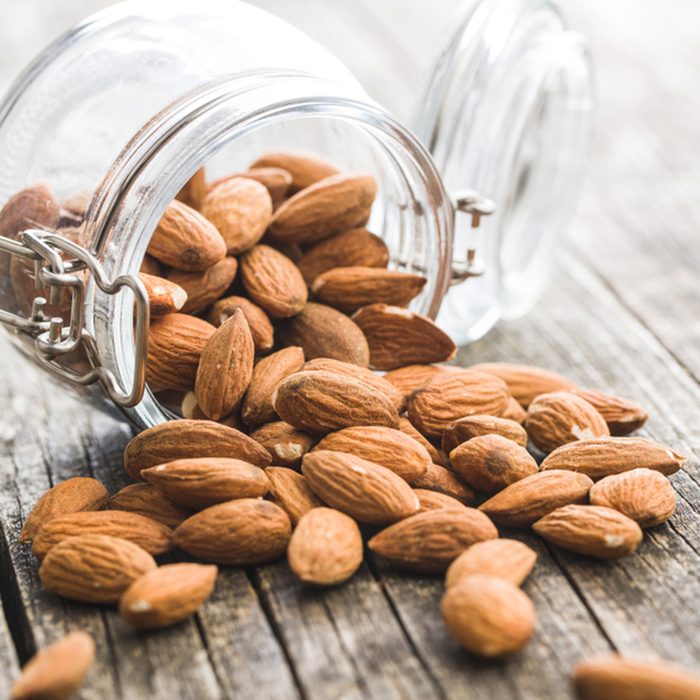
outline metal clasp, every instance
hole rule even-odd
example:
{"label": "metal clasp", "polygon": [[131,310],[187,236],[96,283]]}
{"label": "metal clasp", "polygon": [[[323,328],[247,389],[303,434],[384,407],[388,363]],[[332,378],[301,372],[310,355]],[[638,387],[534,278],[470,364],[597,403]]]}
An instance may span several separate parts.
{"label": "metal clasp", "polygon": [[[140,402],[144,391],[150,313],[147,293],[143,284],[138,278],[124,275],[110,281],[96,258],[87,250],[54,232],[30,229],[21,233],[17,241],[0,236],[0,251],[34,261],[36,286],[41,289],[48,288],[49,303],[58,304],[61,289],[68,289],[71,295],[70,318],[66,320],[59,316],[47,318],[45,311],[47,299],[40,295],[33,300],[30,316],[25,317],[0,309],[0,321],[34,338],[34,352],[39,363],[54,374],[74,384],[85,385],[100,382],[111,399],[120,406],[131,407]],[[135,341],[132,387],[122,387],[112,372],[101,365],[95,340],[85,327],[85,300],[87,281],[84,271],[90,274],[99,289],[108,294],[116,294],[126,288],[131,289],[135,298]],[[76,351],[82,347],[93,369],[81,374],[58,362],[56,358]]]}
{"label": "metal clasp", "polygon": [[[452,199],[453,208],[455,212],[460,211],[471,215],[471,227],[475,229],[480,225],[481,217],[491,215],[495,210],[495,203],[473,190],[459,190],[453,194]],[[453,259],[451,285],[458,284],[470,278],[483,275],[486,268],[484,261],[478,256],[476,248],[470,246],[467,250],[465,262]]]}

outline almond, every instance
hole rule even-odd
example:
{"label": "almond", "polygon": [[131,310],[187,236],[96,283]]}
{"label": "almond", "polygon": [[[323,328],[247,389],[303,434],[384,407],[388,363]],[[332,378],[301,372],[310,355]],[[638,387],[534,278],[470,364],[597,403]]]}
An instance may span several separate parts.
{"label": "almond", "polygon": [[262,426],[251,433],[250,437],[256,441],[268,451],[272,461],[277,465],[298,468],[301,464],[302,458],[313,446],[314,440],[311,436],[297,429],[283,421],[276,421]]}
{"label": "almond", "polygon": [[294,193],[304,189],[317,182],[338,173],[338,169],[332,164],[315,154],[294,151],[268,152],[251,164],[250,169],[269,168],[281,168],[288,172],[292,178],[290,191]]}
{"label": "almond", "polygon": [[226,257],[202,271],[186,271],[174,270],[169,273],[168,280],[173,284],[183,289],[186,293],[187,298],[186,303],[181,307],[184,313],[194,314],[204,310],[225,294],[233,282],[238,269],[238,260],[233,257]]}
{"label": "almond", "polygon": [[51,549],[41,564],[39,575],[46,589],[59,595],[79,602],[109,604],[116,603],[123,592],[135,580],[145,573],[156,568],[156,563],[150,554],[133,542],[120,538],[98,534],[85,534],[68,538]]}
{"label": "almond", "polygon": [[319,586],[331,586],[340,584],[347,580],[355,573],[362,563],[363,557],[363,545],[361,533],[355,521],[340,511],[320,506],[311,510],[301,517],[290,541],[288,552],[289,567],[302,582]]}
{"label": "almond", "polygon": [[200,271],[207,269],[226,256],[226,245],[220,233],[212,223],[198,212],[185,204],[176,200],[171,203],[158,225],[149,243],[147,253],[161,262],[180,270]]}
{"label": "almond", "polygon": [[263,500],[246,498],[212,506],[189,518],[176,529],[174,535],[175,544],[189,554],[217,564],[243,566],[260,564],[274,560],[285,552],[291,535],[291,527],[288,515],[275,504]]}
{"label": "almond", "polygon": [[211,594],[214,588],[218,571],[216,566],[191,563],[177,563],[165,565],[147,572],[133,582],[122,595],[119,601],[119,615],[136,629],[158,629],[172,625],[185,619],[194,613]]}
{"label": "almond", "polygon": [[509,396],[507,387],[503,381],[491,375],[473,370],[462,370],[458,371],[438,373],[421,389],[415,392],[408,400],[408,417],[416,428],[426,436],[440,438],[444,432],[456,420],[465,416],[478,414],[499,415],[506,409]]}
{"label": "almond", "polygon": [[574,669],[572,676],[577,700],[695,700],[700,696],[700,677],[680,667],[670,663],[653,659],[632,660],[611,653],[611,655],[583,662]]}
{"label": "almond", "polygon": [[322,439],[313,450],[329,450],[351,454],[388,468],[410,484],[421,477],[432,463],[430,456],[423,446],[401,431],[383,426],[355,426],[331,433]]}
{"label": "almond", "polygon": [[426,364],[451,360],[456,355],[456,347],[452,340],[432,321],[424,316],[400,307],[383,304],[373,304],[361,308],[352,316],[352,320],[359,326],[366,337],[370,353],[370,364],[373,368],[381,370],[390,370],[412,364]]}
{"label": "almond", "polygon": [[270,228],[270,234],[279,242],[312,243],[349,229],[362,226],[367,222],[377,189],[373,176],[362,174],[339,174],[330,176],[311,185],[300,191],[284,202],[274,214]]}
{"label": "almond", "polygon": [[149,518],[134,513],[123,511],[88,511],[72,513],[54,518],[43,526],[32,542],[32,553],[41,560],[56,546],[69,538],[88,534],[105,535],[131,541],[152,555],[159,555],[172,549],[172,530],[161,523]]}
{"label": "almond", "polygon": [[146,373],[147,382],[155,389],[171,389],[187,391],[193,388],[201,354],[207,342],[216,329],[204,320],[185,314],[172,313],[155,320],[150,326]]}
{"label": "almond", "polygon": [[459,554],[472,544],[484,540],[498,538],[498,533],[492,522],[482,513],[475,509],[464,507],[456,509],[438,509],[414,515],[398,522],[383,530],[369,540],[368,547],[374,553],[386,559],[394,565],[413,571],[427,573],[442,573]]}
{"label": "almond", "polygon": [[323,505],[310,488],[304,476],[288,468],[282,467],[267,467],[265,471],[270,487],[268,498],[285,511],[290,519],[292,526],[295,526],[303,515],[312,509]]}
{"label": "almond", "polygon": [[568,505],[557,509],[540,519],[533,524],[533,529],[546,540],[566,550],[598,558],[614,558],[627,555],[636,550],[642,539],[642,531],[635,521],[619,512],[602,506]]}
{"label": "almond", "polygon": [[586,502],[588,494],[593,482],[585,475],[563,470],[553,470],[534,474],[512,484],[483,503],[479,508],[500,525],[510,527],[527,527],[544,516],[562,506]]}
{"label": "almond", "polygon": [[244,253],[240,259],[242,282],[250,298],[274,318],[286,318],[300,313],[306,304],[308,296],[307,287],[298,269],[290,259],[272,247],[265,245],[257,245]]}
{"label": "almond", "polygon": [[262,469],[249,463],[234,458],[191,458],[178,460],[143,470],[140,475],[149,483],[157,487],[167,498],[180,505],[194,509],[201,509],[218,503],[241,498],[255,498],[264,496],[267,492],[269,484]]}
{"label": "almond", "polygon": [[187,292],[175,282],[156,276],[141,272],[138,277],[145,286],[148,297],[151,318],[155,318],[181,310],[187,300]]}
{"label": "almond", "polygon": [[364,382],[350,377],[323,371],[302,371],[291,375],[278,386],[273,402],[277,414],[289,424],[312,433],[322,433],[357,425],[383,425],[389,427],[398,427],[398,413],[390,399]]}
{"label": "almond", "polygon": [[181,189],[176,196],[177,200],[194,209],[201,210],[207,192],[206,177],[206,172],[204,166],[198,170],[194,174]]}
{"label": "almond", "polygon": [[513,654],[521,650],[533,636],[536,622],[536,615],[534,607],[528,596],[515,585],[498,577],[485,575],[475,575],[464,578],[459,584],[448,588],[441,602],[441,613],[449,632],[459,644],[472,653],[488,658],[501,657]]}
{"label": "almond", "polygon": [[304,364],[304,354],[302,349],[298,347],[287,347],[260,360],[255,366],[249,386],[242,404],[241,417],[248,426],[255,427],[272,421],[277,418],[272,399],[274,393],[281,382],[292,374],[300,370]]}
{"label": "almond", "polygon": [[239,296],[229,296],[214,303],[207,316],[207,320],[216,327],[220,326],[239,309],[243,312],[249,327],[254,343],[256,354],[266,354],[274,347],[274,329],[267,314],[258,306],[246,298]]}
{"label": "almond", "polygon": [[111,497],[109,504],[111,509],[132,512],[160,522],[173,529],[193,514],[191,510],[178,505],[167,499],[160,490],[148,483],[137,483],[126,486]]}
{"label": "almond", "polygon": [[624,436],[642,427],[648,418],[648,414],[642,406],[630,400],[601,392],[581,389],[572,389],[571,392],[582,398],[592,405],[603,417],[607,423],[611,435]]}
{"label": "almond", "polygon": [[11,700],[68,700],[78,691],[94,662],[95,648],[94,641],[90,635],[80,630],[69,634],[36,653],[23,668],[20,677],[13,683],[10,696]]}
{"label": "almond", "polygon": [[267,450],[250,437],[233,428],[206,420],[174,420],[147,429],[135,437],[127,444],[124,454],[124,466],[128,474],[135,479],[139,479],[141,470],[178,459],[194,457],[235,457],[259,466],[267,466],[272,462]]}
{"label": "almond", "polygon": [[420,504],[420,508],[419,512],[425,512],[433,510],[446,508],[447,509],[464,508],[468,507],[461,502],[452,497],[442,493],[421,488],[413,488],[414,494],[418,497]]}
{"label": "almond", "polygon": [[140,266],[140,272],[149,275],[162,278],[163,272],[163,266],[154,258],[148,255],[145,255]]}
{"label": "almond", "polygon": [[423,434],[419,432],[405,416],[401,416],[399,422],[399,429],[403,432],[411,437],[421,444],[427,450],[431,457],[432,462],[436,465],[444,467],[450,466],[446,455],[436,448]]}
{"label": "almond", "polygon": [[260,168],[252,168],[246,171],[220,178],[209,183],[206,191],[211,192],[223,183],[236,178],[246,178],[260,183],[267,189],[273,205],[273,209],[280,205],[286,197],[292,184],[292,177],[290,173],[282,168],[272,167],[264,167]]}
{"label": "almond", "polygon": [[529,406],[525,426],[529,436],[535,446],[543,452],[548,453],[565,444],[584,439],[609,435],[609,430],[605,421],[593,406],[580,397],[568,392],[555,392],[538,396]]}
{"label": "almond", "polygon": [[23,526],[19,538],[21,542],[31,542],[42,527],[56,517],[80,511],[94,511],[102,509],[107,504],[108,494],[105,486],[95,479],[87,477],[74,477],[58,484],[44,493],[29,514]]}
{"label": "almond", "polygon": [[257,181],[241,177],[234,177],[219,184],[206,194],[202,207],[202,213],[219,231],[225,242],[228,255],[237,255],[253,247],[262,237],[272,218],[272,201],[269,193],[265,186]]}
{"label": "almond", "polygon": [[353,455],[325,450],[318,450],[305,455],[302,464],[302,472],[314,493],[324,502],[363,523],[382,525],[394,522],[415,513],[419,507],[419,501],[406,482],[389,469]]}
{"label": "almond", "polygon": [[538,469],[537,463],[527,450],[511,440],[495,434],[477,436],[461,444],[450,453],[450,460],[453,468],[462,480],[479,492],[488,495],[494,494],[519,480],[537,473]]}
{"label": "almond", "polygon": [[288,345],[297,345],[303,348],[307,360],[328,358],[365,367],[369,365],[369,348],[364,334],[352,320],[340,312],[328,306],[308,302],[302,312],[282,323],[279,329],[281,340]]}
{"label": "almond", "polygon": [[471,415],[457,420],[449,426],[442,436],[442,449],[449,453],[463,443],[475,437],[494,434],[510,440],[523,447],[527,446],[528,437],[524,428],[518,423],[508,419],[485,415]]}
{"label": "almond", "polygon": [[396,407],[399,412],[403,411],[404,405],[404,400],[402,395],[393,385],[386,381],[383,377],[368,369],[352,363],[325,357],[321,357],[306,362],[303,368],[306,371],[314,371],[321,370],[356,378],[373,387],[378,391],[386,395]]}
{"label": "almond", "polygon": [[74,193],[65,198],[61,203],[60,219],[58,225],[59,228],[80,225],[84,220],[94,195],[93,191],[87,190],[83,190]]}
{"label": "almond", "polygon": [[242,311],[238,310],[211,335],[202,351],[196,375],[194,391],[198,406],[210,418],[216,420],[228,415],[237,408],[250,384],[254,366],[254,344],[247,322]]}
{"label": "almond", "polygon": [[406,398],[415,391],[423,386],[439,372],[454,370],[459,371],[460,368],[444,365],[422,364],[412,364],[387,372],[383,377],[397,388]]}
{"label": "almond", "polygon": [[376,303],[382,303],[397,306],[407,306],[410,301],[420,293],[427,280],[422,276],[398,271],[367,267],[353,267],[347,266],[334,268],[323,273],[314,280],[311,290],[317,300],[345,312],[352,313],[361,307]]}
{"label": "almond", "polygon": [[511,396],[507,407],[501,417],[516,422],[521,425],[525,422],[527,416],[527,412],[516,399]]}
{"label": "almond", "polygon": [[413,487],[435,491],[451,497],[465,504],[473,503],[476,499],[474,491],[469,487],[462,483],[452,471],[439,465],[432,463],[428,468],[424,474],[413,482]]}
{"label": "almond", "polygon": [[633,519],[643,528],[656,526],[666,521],[673,515],[676,505],[676,496],[670,481],[660,472],[644,468],[639,468],[603,478],[592,486],[589,496],[591,504],[614,509]]}
{"label": "almond", "polygon": [[568,391],[574,387],[574,383],[562,375],[539,367],[501,362],[494,363],[483,363],[471,366],[470,369],[489,373],[500,378],[507,384],[511,394],[519,402],[522,407],[527,408],[536,397],[542,394],[564,391]]}
{"label": "almond", "polygon": [[468,576],[477,575],[493,576],[507,581],[516,586],[520,586],[533,569],[537,558],[537,553],[525,544],[516,540],[503,538],[487,540],[473,544],[455,559],[450,565],[446,574],[445,584],[447,588],[457,585]]}
{"label": "almond", "polygon": [[567,469],[585,474],[594,480],[642,467],[658,471],[667,476],[676,472],[687,462],[687,458],[665,446],[648,439],[639,437],[599,437],[575,442],[562,446],[548,455],[542,463],[541,469]]}
{"label": "almond", "polygon": [[348,230],[314,244],[303,253],[297,264],[308,285],[311,285],[318,276],[334,268],[349,266],[360,266],[368,268],[386,268],[389,261],[389,254],[387,246],[381,238],[363,228]]}

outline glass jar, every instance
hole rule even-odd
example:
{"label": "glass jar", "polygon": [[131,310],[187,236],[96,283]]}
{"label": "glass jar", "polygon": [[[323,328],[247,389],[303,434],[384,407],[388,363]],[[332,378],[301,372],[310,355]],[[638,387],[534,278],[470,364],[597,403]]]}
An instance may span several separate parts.
{"label": "glass jar", "polygon": [[[125,2],[87,19],[46,49],[17,80],[0,107],[0,203],[30,184],[48,182],[61,201],[87,191],[90,195],[78,241],[61,228],[55,233],[13,231],[0,245],[0,319],[43,366],[77,385],[98,381],[138,425],[149,426],[170,417],[143,384],[143,356],[147,340],[148,306],[137,276],[151,235],[172,198],[205,162],[212,177],[242,170],[264,151],[297,148],[319,152],[346,170],[370,171],[378,181],[378,196],[367,228],[384,237],[391,254],[390,268],[423,273],[429,281],[411,306],[417,311],[438,318],[458,342],[478,338],[500,317],[521,314],[533,304],[543,284],[581,166],[590,100],[588,58],[580,36],[565,31],[556,10],[545,0],[483,0],[470,3],[436,67],[415,121],[416,136],[370,99],[339,60],[298,30],[268,13],[238,1],[173,2]],[[40,300],[30,310],[17,303],[7,268],[15,256],[45,284],[49,307]],[[62,317],[47,318],[45,310],[64,298]],[[494,215],[487,218],[491,198],[497,203]]]}

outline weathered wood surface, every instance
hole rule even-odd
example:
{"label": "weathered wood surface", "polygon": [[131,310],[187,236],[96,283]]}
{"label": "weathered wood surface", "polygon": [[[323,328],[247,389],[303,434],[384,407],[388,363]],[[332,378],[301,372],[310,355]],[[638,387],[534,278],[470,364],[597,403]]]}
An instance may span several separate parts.
{"label": "weathered wood surface", "polygon": [[[118,456],[131,431],[116,414],[50,383],[0,339],[0,555],[4,564],[0,588],[7,625],[0,623],[0,696],[4,697],[18,663],[69,629],[86,628],[96,637],[99,660],[81,697],[88,698],[337,698],[518,698],[567,697],[569,669],[580,659],[613,648],[629,654],[660,655],[700,670],[700,468],[700,373],[698,251],[700,160],[700,96],[700,9],[692,0],[576,3],[562,2],[570,22],[590,35],[598,66],[599,110],[590,171],[574,223],[572,249],[538,309],[526,319],[504,325],[460,354],[461,363],[499,358],[536,363],[557,369],[592,387],[614,390],[642,401],[653,415],[645,432],[691,456],[689,468],[671,478],[680,495],[678,511],[671,521],[648,534],[637,555],[618,562],[594,562],[558,552],[528,536],[540,555],[536,573],[524,586],[539,611],[538,634],[525,653],[505,664],[478,664],[449,641],[436,612],[441,590],[439,579],[405,576],[372,559],[347,586],[325,593],[309,591],[293,580],[282,561],[255,571],[224,570],[215,595],[195,620],[151,636],[135,635],[110,611],[64,602],[40,589],[34,560],[16,540],[21,522],[43,489],[72,474],[94,474],[115,491],[124,482]],[[435,45],[443,38],[456,0],[405,3],[398,0],[340,2],[261,0],[259,4],[288,18],[330,46],[381,101],[402,117],[408,116]],[[1,13],[18,12],[18,22],[0,22],[0,87],[58,29],[106,2],[90,0],[69,4],[29,0]]]}

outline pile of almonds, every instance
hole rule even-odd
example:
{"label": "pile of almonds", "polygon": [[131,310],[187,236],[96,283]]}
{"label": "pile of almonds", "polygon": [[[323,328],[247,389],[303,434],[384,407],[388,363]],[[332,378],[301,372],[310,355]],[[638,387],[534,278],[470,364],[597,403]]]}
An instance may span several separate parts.
{"label": "pile of almonds", "polygon": [[[160,401],[184,417],[144,430],[125,447],[124,468],[134,482],[111,496],[96,479],[78,477],[62,482],[45,493],[25,521],[21,536],[41,562],[39,574],[46,589],[80,602],[118,605],[120,615],[138,630],[166,627],[191,616],[214,590],[218,566],[260,565],[286,555],[291,570],[305,585],[327,587],[345,583],[362,564],[365,549],[402,570],[446,576],[441,612],[449,634],[468,651],[483,657],[505,657],[522,649],[534,635],[535,607],[520,586],[536,566],[536,552],[517,539],[500,538],[497,527],[532,529],[552,545],[586,556],[609,559],[634,553],[646,528],[661,524],[673,514],[677,498],[667,477],[683,466],[686,458],[648,439],[628,436],[646,422],[646,410],[632,401],[579,387],[561,375],[535,367],[496,362],[460,368],[443,364],[455,355],[455,345],[431,320],[405,309],[427,281],[417,274],[386,270],[390,257],[382,240],[365,229],[377,188],[371,175],[341,173],[318,157],[287,152],[266,154],[242,173],[208,183],[202,169],[170,205],[152,238],[142,273],[152,307],[147,379]],[[672,666],[611,657],[584,663],[573,672],[578,698],[697,698],[700,680]],[[76,632],[44,650],[28,664],[13,690],[12,698],[69,697],[81,683],[95,654],[90,637]],[[176,547],[205,563],[156,564],[155,558]]]}

